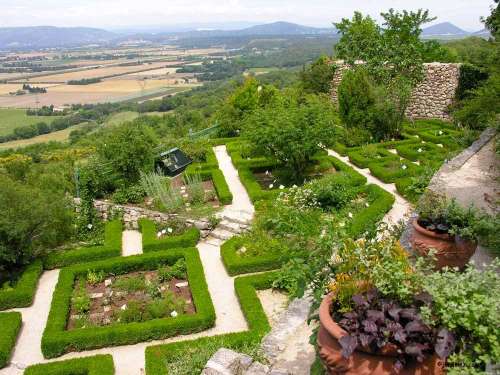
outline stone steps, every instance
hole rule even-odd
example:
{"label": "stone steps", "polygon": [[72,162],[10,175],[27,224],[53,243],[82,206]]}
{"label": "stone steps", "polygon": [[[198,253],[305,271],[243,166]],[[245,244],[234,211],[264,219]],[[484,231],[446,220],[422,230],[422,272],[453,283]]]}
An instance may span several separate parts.
{"label": "stone steps", "polygon": [[225,209],[225,210],[221,212],[218,216],[223,220],[232,222],[245,225],[249,225],[251,222],[253,218],[253,214],[254,213],[243,210],[237,210]]}
{"label": "stone steps", "polygon": [[218,227],[216,229],[211,232],[209,237],[214,237],[212,238],[218,239],[224,241],[228,240],[234,236],[236,235],[236,233],[226,230],[225,230]]}
{"label": "stone steps", "polygon": [[237,234],[239,234],[247,230],[248,230],[249,226],[247,224],[243,224],[236,222],[224,219],[219,223],[218,228]]}

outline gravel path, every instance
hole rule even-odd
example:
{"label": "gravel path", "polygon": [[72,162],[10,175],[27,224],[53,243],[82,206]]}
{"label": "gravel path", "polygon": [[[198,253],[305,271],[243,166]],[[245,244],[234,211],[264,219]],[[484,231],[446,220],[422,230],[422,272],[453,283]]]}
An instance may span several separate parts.
{"label": "gravel path", "polygon": [[389,192],[395,196],[395,202],[391,210],[386,215],[383,221],[388,224],[396,224],[400,221],[405,219],[412,211],[412,207],[397,191],[395,184],[388,184],[381,181],[372,175],[368,169],[361,169],[350,162],[348,157],[344,157],[332,150],[328,150],[328,154],[339,159],[351,167],[356,171],[367,178],[367,182],[370,184],[374,184]]}
{"label": "gravel path", "polygon": [[138,231],[134,230],[124,230],[122,236],[122,256],[128,256],[139,255],[143,253],[142,242],[142,233]]}

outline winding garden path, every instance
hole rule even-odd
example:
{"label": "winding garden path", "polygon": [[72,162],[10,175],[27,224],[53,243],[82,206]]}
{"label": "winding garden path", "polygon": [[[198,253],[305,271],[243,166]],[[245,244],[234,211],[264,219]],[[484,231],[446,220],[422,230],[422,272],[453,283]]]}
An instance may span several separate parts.
{"label": "winding garden path", "polygon": [[368,183],[377,185],[388,192],[394,195],[395,199],[395,202],[392,208],[385,216],[383,221],[388,224],[396,224],[400,221],[405,219],[411,212],[412,208],[411,204],[404,199],[397,191],[395,184],[388,184],[381,181],[372,175],[368,169],[362,169],[351,163],[348,157],[345,157],[332,150],[328,150],[328,154],[337,158],[344,162],[366,178]]}

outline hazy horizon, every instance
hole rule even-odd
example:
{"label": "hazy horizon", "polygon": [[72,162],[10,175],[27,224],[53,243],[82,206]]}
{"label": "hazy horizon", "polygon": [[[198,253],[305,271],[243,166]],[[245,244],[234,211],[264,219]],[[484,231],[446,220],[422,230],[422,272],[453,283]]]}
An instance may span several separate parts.
{"label": "hazy horizon", "polygon": [[354,0],[347,2],[316,0],[309,0],[304,8],[303,1],[289,0],[285,7],[276,0],[206,0],[202,2],[190,0],[173,0],[166,4],[160,0],[144,0],[140,2],[133,0],[109,0],[105,2],[98,0],[75,0],[68,6],[66,0],[16,0],[15,5],[0,4],[0,27],[33,26],[51,26],[72,27],[81,26],[108,29],[158,27],[179,27],[196,24],[259,24],[280,21],[292,22],[315,27],[328,27],[343,18],[352,16],[354,11],[358,10],[379,20],[379,13],[390,8],[414,10],[420,8],[429,9],[432,16],[439,17],[432,24],[443,22],[450,22],[467,31],[476,31],[483,28],[479,18],[490,14],[490,6],[495,3],[491,0],[442,0],[438,2],[431,0],[410,1],[380,0]]}

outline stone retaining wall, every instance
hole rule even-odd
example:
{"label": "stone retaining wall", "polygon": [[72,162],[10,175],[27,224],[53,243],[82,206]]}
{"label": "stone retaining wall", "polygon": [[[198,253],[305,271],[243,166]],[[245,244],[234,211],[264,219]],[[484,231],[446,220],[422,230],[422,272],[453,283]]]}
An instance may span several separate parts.
{"label": "stone retaining wall", "polygon": [[[449,106],[453,101],[455,96],[455,92],[458,86],[460,70],[460,64],[450,63],[428,63],[424,64],[425,74],[425,78],[413,91],[409,106],[406,112],[407,117],[413,119],[430,119],[435,118],[445,120],[451,119],[447,112]],[[341,61],[336,62],[337,68],[333,77],[331,95],[332,99],[336,104],[338,101],[337,88],[341,81],[344,73],[350,67]]]}
{"label": "stone retaining wall", "polygon": [[206,237],[209,233],[211,229],[210,222],[206,219],[198,219],[196,220],[185,218],[177,214],[167,214],[139,207],[122,205],[117,204],[107,201],[99,200],[95,200],[94,205],[99,215],[103,220],[107,220],[110,216],[112,212],[116,212],[118,211],[123,213],[123,220],[126,228],[131,228],[138,229],[138,220],[144,218],[152,220],[158,223],[165,224],[175,219],[184,221],[188,227],[197,227],[201,232],[202,237]]}

